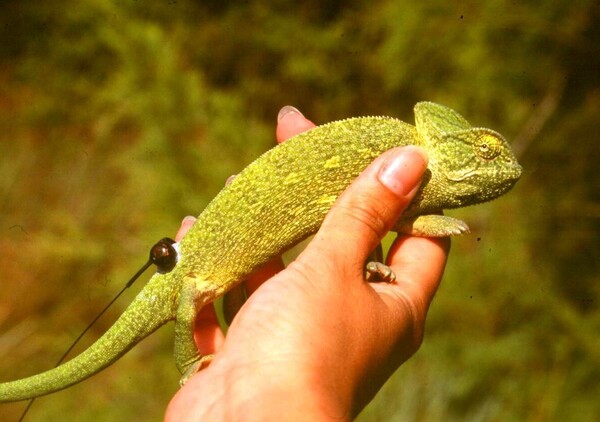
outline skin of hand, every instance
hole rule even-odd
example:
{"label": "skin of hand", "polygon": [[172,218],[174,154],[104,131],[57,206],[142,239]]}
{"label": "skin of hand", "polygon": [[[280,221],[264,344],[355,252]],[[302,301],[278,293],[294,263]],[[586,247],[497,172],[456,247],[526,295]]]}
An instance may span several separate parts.
{"label": "skin of hand", "polygon": [[[427,311],[441,279],[450,245],[449,238],[433,239],[399,235],[388,253],[387,263],[397,276],[393,283],[367,283],[364,277],[364,266],[369,255],[409,203],[417,189],[427,164],[426,152],[417,147],[404,147],[389,150],[373,162],[336,201],[317,234],[298,258],[284,269],[280,260],[269,263],[246,282],[250,297],[235,318],[225,339],[220,331],[212,305],[202,309],[197,318],[196,341],[202,355],[216,353],[212,363],[189,380],[175,395],[166,412],[166,421],[229,420],[280,420],[283,414],[287,420],[350,420],[361,411],[396,369],[417,351],[422,341]],[[279,113],[276,135],[279,142],[315,126],[297,110],[288,106]],[[195,220],[186,216],[177,235],[179,240]]]}

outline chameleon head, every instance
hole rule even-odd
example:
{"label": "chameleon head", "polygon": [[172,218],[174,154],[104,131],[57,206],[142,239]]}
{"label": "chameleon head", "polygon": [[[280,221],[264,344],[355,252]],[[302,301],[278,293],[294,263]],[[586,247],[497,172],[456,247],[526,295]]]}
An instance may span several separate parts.
{"label": "chameleon head", "polygon": [[510,190],[520,177],[522,170],[507,141],[498,133],[490,129],[476,128],[447,132],[439,137],[433,147],[429,147],[431,178],[426,189],[435,189],[445,192],[444,197],[452,203],[444,204],[443,208],[459,207],[488,201],[498,197]]}
{"label": "chameleon head", "polygon": [[496,198],[510,190],[519,178],[522,170],[507,141],[498,133],[490,129],[474,128],[457,112],[445,106],[429,102],[420,102],[415,105],[415,121],[420,140],[427,150],[429,157],[429,171],[420,195],[415,198],[415,208],[432,211],[448,208],[455,208],[487,201]]}

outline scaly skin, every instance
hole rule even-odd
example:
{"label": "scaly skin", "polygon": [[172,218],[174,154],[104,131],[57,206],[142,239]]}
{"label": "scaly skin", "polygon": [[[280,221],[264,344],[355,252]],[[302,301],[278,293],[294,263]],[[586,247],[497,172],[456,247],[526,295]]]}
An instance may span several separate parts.
{"label": "scaly skin", "polygon": [[447,236],[465,233],[469,229],[462,221],[435,214],[445,209],[461,207],[491,200],[507,192],[520,177],[521,169],[508,144],[501,135],[488,129],[473,128],[453,110],[437,104],[424,102],[415,106],[416,127],[392,118],[382,117],[353,118],[320,126],[293,138],[267,152],[246,168],[214,198],[179,244],[179,261],[171,273],[155,274],[114,325],[94,344],[75,358],[54,369],[28,378],[0,384],[0,401],[18,401],[51,393],[86,379],[114,362],[141,340],[170,320],[176,320],[175,359],[184,381],[197,370],[200,360],[193,338],[194,321],[198,309],[225,293],[266,262],[315,232],[337,197],[371,161],[385,151],[396,146],[420,145],[427,151],[429,158],[428,169],[420,190],[400,221],[396,225],[395,230],[422,236]]}

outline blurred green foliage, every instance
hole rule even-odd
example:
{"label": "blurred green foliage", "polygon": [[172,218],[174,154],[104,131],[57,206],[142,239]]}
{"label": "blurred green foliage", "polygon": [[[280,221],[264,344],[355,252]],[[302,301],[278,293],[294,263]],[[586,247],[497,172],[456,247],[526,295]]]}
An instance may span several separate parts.
{"label": "blurred green foliage", "polygon": [[[198,214],[227,178],[273,144],[274,117],[282,104],[295,104],[317,123],[355,115],[386,114],[412,121],[412,105],[423,98],[455,107],[475,125],[494,128],[510,138],[526,171],[522,179],[509,196],[487,205],[455,212],[469,222],[475,234],[455,240],[445,279],[432,308],[423,348],[394,375],[359,420],[460,420],[505,421],[596,420],[600,418],[600,312],[598,306],[600,287],[600,155],[598,117],[600,113],[600,6],[592,0],[413,2],[388,0],[231,2],[67,0],[44,3],[27,0],[0,4],[0,250],[0,333],[0,379],[15,379],[50,367],[85,325],[145,259],[149,246],[165,235],[173,235],[183,215]],[[69,390],[38,400],[28,420],[158,420],[178,384],[171,358],[172,334],[165,328],[100,375]],[[88,343],[101,334],[132,297],[133,291],[90,333]],[[1,420],[15,419],[25,404],[0,405]]]}

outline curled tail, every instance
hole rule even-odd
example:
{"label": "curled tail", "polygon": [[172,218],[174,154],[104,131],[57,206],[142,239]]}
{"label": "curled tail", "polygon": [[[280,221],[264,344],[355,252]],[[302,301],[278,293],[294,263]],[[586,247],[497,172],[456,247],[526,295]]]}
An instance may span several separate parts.
{"label": "curled tail", "polygon": [[74,358],[55,368],[33,376],[5,383],[0,383],[0,402],[6,402],[24,400],[42,396],[68,387],[84,380],[112,364],[143,339],[163,325],[174,318],[174,305],[173,286],[166,287],[166,281],[164,275],[156,274],[106,333],[87,349]]}

